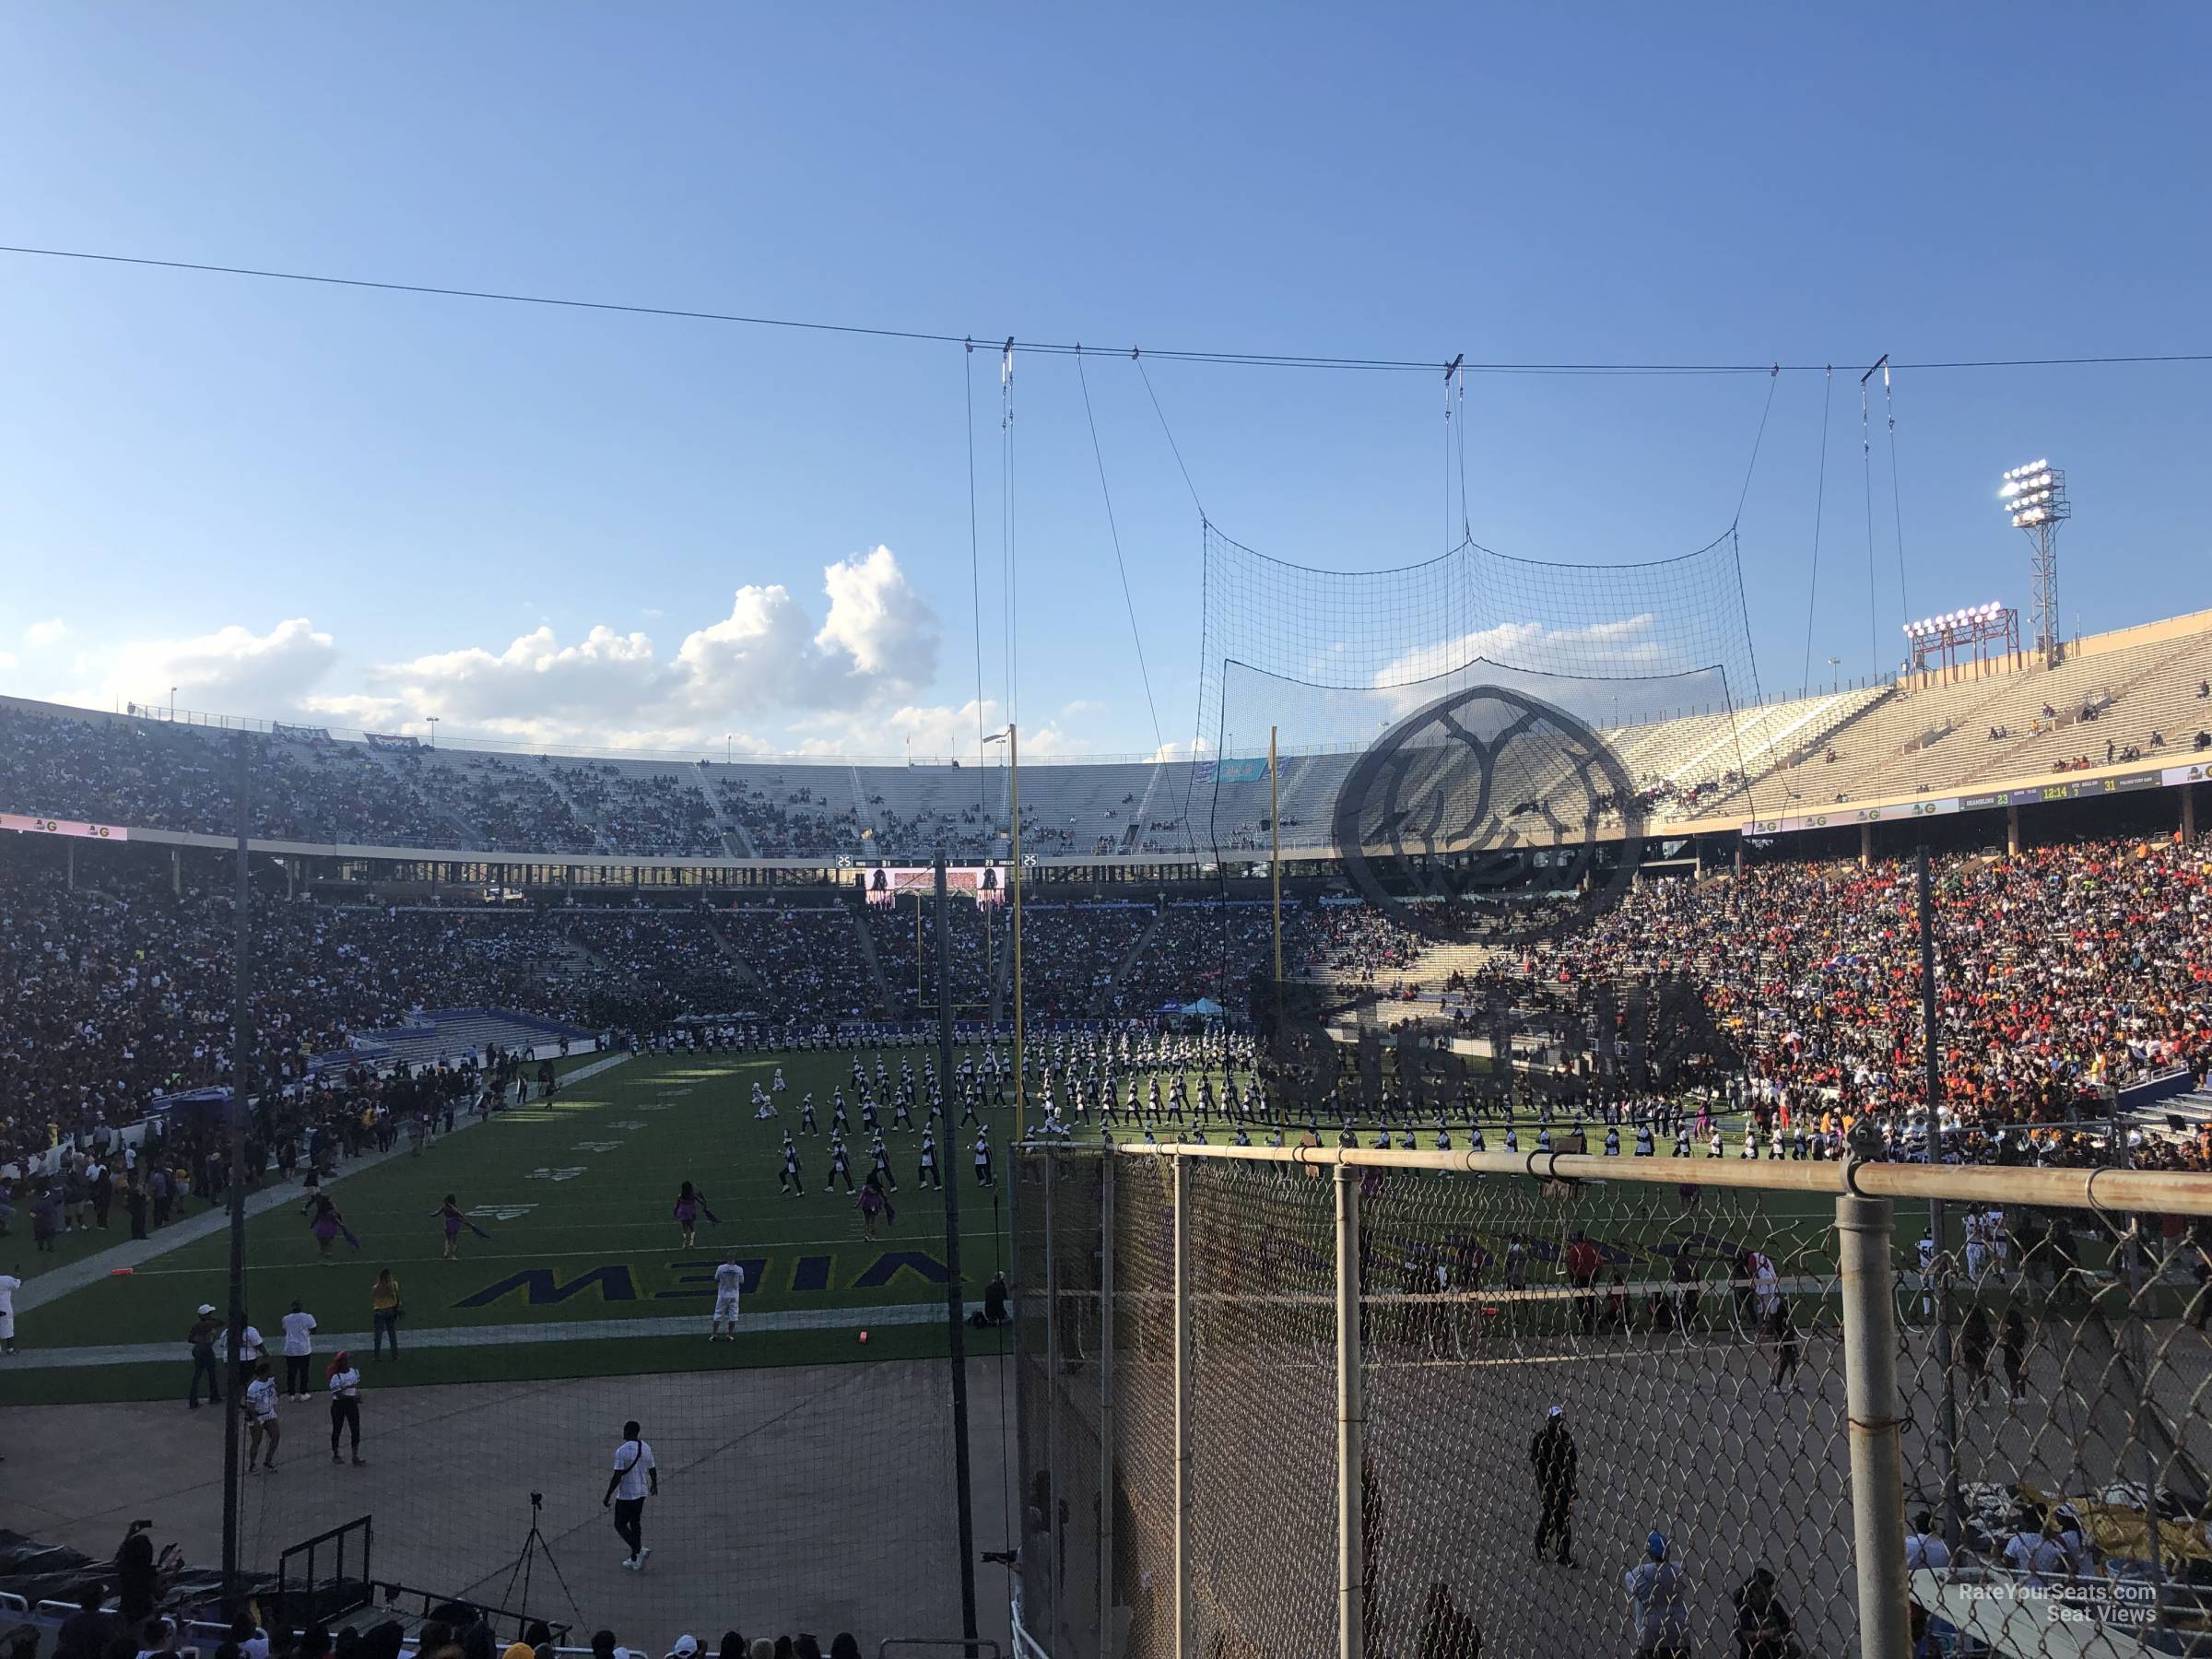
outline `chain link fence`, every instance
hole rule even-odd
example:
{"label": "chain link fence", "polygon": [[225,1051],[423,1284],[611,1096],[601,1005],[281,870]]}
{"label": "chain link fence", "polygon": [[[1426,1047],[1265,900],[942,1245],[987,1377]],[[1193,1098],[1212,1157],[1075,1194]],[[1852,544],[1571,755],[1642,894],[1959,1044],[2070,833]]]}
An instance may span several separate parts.
{"label": "chain link fence", "polygon": [[[1412,1659],[1556,1653],[1912,1654],[2212,1653],[2205,1391],[2212,1378],[2201,1180],[2145,1173],[1858,1165],[1861,1196],[1842,1196],[1843,1165],[1698,1160],[1668,1182],[1668,1160],[1196,1147],[1027,1149],[1019,1153],[1023,1638],[1049,1659],[1308,1659],[1325,1653]],[[2148,1215],[2089,1206],[2089,1198],[2159,1205]]]}

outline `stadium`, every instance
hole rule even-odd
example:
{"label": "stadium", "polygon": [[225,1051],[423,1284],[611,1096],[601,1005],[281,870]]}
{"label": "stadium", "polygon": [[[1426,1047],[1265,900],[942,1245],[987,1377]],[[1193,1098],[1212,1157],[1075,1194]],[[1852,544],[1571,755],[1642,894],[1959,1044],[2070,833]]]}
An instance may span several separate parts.
{"label": "stadium", "polygon": [[2019,21],[2071,96],[2026,99],[1980,40],[1771,18],[1351,18],[1191,7],[1170,18],[729,11],[431,13],[367,15],[11,18],[0,133],[27,162],[0,258],[0,1659],[2072,1659],[2212,1656],[2212,619],[2189,480],[2203,429],[2199,227],[2142,157],[2196,154],[2198,19]]}
{"label": "stadium", "polygon": [[[830,1517],[764,1530],[735,1495],[671,1497],[649,1587],[574,1559],[608,1428],[633,1415],[684,1486],[818,1491],[849,1468],[919,1516],[943,1503],[955,1457],[943,1396],[949,1260],[915,1128],[935,1101],[940,1006],[968,1088],[932,1131],[938,1176],[961,1189],[959,1312],[984,1316],[983,1281],[1007,1273],[1023,1323],[968,1332],[977,1542],[1021,1559],[1031,1639],[1082,1653],[1120,1614],[1123,1653],[1169,1640],[1142,1582],[1175,1556],[1158,1489],[1116,1488],[1124,1540],[1100,1542],[1098,1361],[1046,1354],[1099,1315],[1097,1147],[1329,1138],[1351,1148],[1587,1149],[1796,1174],[1841,1158],[1850,1120],[1889,1124],[1899,1156],[1927,1156],[1917,982],[1837,998],[1838,960],[1889,961],[1921,850],[1932,859],[1935,943],[1951,985],[1940,1141],[1965,1164],[2205,1166],[2212,1027],[2202,994],[2205,846],[2194,827],[2212,619],[2200,614],[1887,683],[1605,729],[1642,802],[1591,822],[1609,858],[1640,818],[1644,844],[1622,902],[1570,930],[1508,947],[1444,937],[1354,881],[1328,828],[1358,757],[1327,744],[1273,762],[1062,761],[1016,768],[531,755],[150,710],[112,714],[12,700],[0,715],[6,895],[10,1233],[35,1241],[1,1395],[33,1423],[95,1399],[173,1410],[194,1305],[222,1302],[230,937],[245,893],[261,1108],[246,1132],[245,1318],[271,1335],[296,1302],[316,1316],[315,1358],[370,1346],[371,1458],[350,1486],[314,1489],[315,1429],[292,1481],[247,1483],[233,1523],[249,1568],[368,1579],[578,1630],[617,1595],[631,1618],[699,1625],[716,1548],[745,1558],[746,1599],[772,1620],[958,1630],[938,1528],[870,1524],[872,1560]],[[1553,1360],[1630,1359],[1605,1416],[1627,1427],[1667,1391],[1747,1389],[1772,1343],[1738,1318],[1670,1354],[1680,1288],[1615,1276],[1618,1324],[1576,1326],[1554,1283],[1586,1230],[1613,1263],[1684,1262],[1672,1216],[1609,1183],[1563,1206],[1408,1170],[1374,1192],[1406,1263],[1375,1270],[1373,1390],[1405,1386],[1399,1364],[1462,1372],[1469,1421],[1535,1415]],[[1810,1194],[1726,1189],[1695,1229],[1723,1306],[1747,1250],[1780,1264],[1828,1390],[1790,1414],[1832,1456],[1841,1427],[1831,1224]],[[1264,1433],[1326,1404],[1325,1290],[1264,1277],[1199,1361],[1248,1366],[1275,1347],[1275,1418],[1200,1430]],[[2151,1425],[2060,1426],[1959,1429],[1965,1488],[2110,1489]],[[2166,1230],[2142,1301],[2167,1416],[2160,1491],[2199,1455],[2196,1232]],[[1670,1053],[1654,1030],[1607,1056],[1571,1053],[1556,1018],[1561,989],[1648,982],[1671,961],[1694,972],[1715,1053]],[[1216,1273],[1242,1258],[1208,1229],[1327,1230],[1308,1190],[1199,1163],[1200,1247]],[[1325,1098],[1300,1100],[1253,1043],[1287,986],[1343,1056]],[[1539,1253],[1512,1338],[1527,1378],[1493,1377],[1482,1283],[1512,1218]],[[2095,1412],[2112,1353],[2077,1329],[2038,1336],[2038,1394]],[[885,1152],[882,1232],[825,1156],[850,1107]],[[1127,1310],[1127,1408],[1163,1389],[1159,1282]],[[509,1506],[382,1520],[429,1467]],[[1835,1493],[1795,1491],[1777,1472],[1772,1513],[1828,1552]],[[1064,1455],[1088,1468],[1088,1512],[1051,1523],[1034,1497]],[[724,1256],[742,1271],[742,1341],[701,1341]],[[543,1488],[558,1578],[513,1576]],[[337,1258],[301,1213],[311,1168],[340,1205]],[[370,1279],[387,1268],[405,1288],[406,1324],[374,1333]],[[687,1181],[710,1208],[703,1237],[667,1217]],[[1327,1493],[1326,1470],[1285,1469],[1284,1505]],[[1015,1069],[1015,887],[1020,887],[1022,1088]],[[1372,1620],[1410,1633],[1430,1610],[1382,1597]],[[1212,1629],[1261,1629],[1275,1616],[1223,1601]],[[898,1586],[898,1614],[820,1573],[828,1551],[839,1583]],[[1467,1586],[1451,1594],[1488,1630],[1514,1623]],[[1499,1522],[1438,1519],[1419,1552]],[[47,1545],[100,1547],[61,1512]],[[1451,1583],[1450,1556],[1393,1572]],[[1901,1273],[1923,1225],[1908,1216],[1893,1241]],[[1410,1032],[1458,1063],[1423,1072]],[[960,881],[940,909],[935,861]]]}

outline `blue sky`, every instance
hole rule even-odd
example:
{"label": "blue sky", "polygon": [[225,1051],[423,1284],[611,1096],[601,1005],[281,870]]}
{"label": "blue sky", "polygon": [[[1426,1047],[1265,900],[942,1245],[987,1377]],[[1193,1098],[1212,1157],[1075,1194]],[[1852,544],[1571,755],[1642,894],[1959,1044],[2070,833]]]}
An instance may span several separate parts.
{"label": "blue sky", "polygon": [[[1073,363],[1017,355],[1015,470],[1021,723],[1041,747],[1122,753],[1191,736],[1198,661],[1198,517],[1125,351],[1132,345],[1506,361],[1836,362],[1819,590],[1806,637],[1822,381],[1784,376],[1742,516],[1745,576],[1764,686],[1892,663],[1901,612],[1886,444],[1877,428],[1871,623],[1856,379],[1871,360],[2206,351],[2208,13],[2191,7],[1968,9],[661,6],[645,10],[472,7],[100,9],[41,5],[0,11],[0,241],[1099,346],[1090,390],[1159,714],[1157,737],[1130,641]],[[382,726],[420,721],[526,741],[895,753],[974,740],[976,681],[963,373],[975,390],[985,698],[1006,708],[996,357],[920,346],[0,256],[0,688],[98,702],[179,694],[188,707]],[[2077,516],[2061,545],[2065,623],[2092,630],[2212,604],[2198,477],[2212,435],[2212,366],[1900,372],[1900,515],[1913,610],[2028,597],[2026,549],[1994,500],[2001,469],[2046,453],[2068,467]],[[1731,522],[1767,386],[1761,378],[1480,377],[1468,381],[1469,518],[1488,546],[1581,562],[1698,547]],[[1369,568],[1441,551],[1446,534],[1441,378],[1156,364],[1151,376],[1210,517],[1239,541],[1296,560]]]}

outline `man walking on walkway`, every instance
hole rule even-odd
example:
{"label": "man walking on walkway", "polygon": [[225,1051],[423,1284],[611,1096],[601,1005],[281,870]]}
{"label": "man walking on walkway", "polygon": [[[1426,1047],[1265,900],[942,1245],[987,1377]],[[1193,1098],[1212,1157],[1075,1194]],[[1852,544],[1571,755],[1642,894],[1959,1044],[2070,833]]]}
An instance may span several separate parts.
{"label": "man walking on walkway", "polygon": [[619,1565],[633,1571],[642,1571],[651,1548],[643,1544],[641,1524],[644,1502],[648,1495],[657,1496],[657,1466],[650,1445],[641,1439],[640,1423],[631,1419],[623,1426],[624,1438],[613,1458],[613,1470],[602,1505],[613,1504],[616,1530],[631,1552]]}
{"label": "man walking on walkway", "polygon": [[1535,1555],[1542,1559],[1548,1543],[1556,1540],[1557,1561],[1571,1566],[1571,1509],[1577,1489],[1577,1453],[1574,1441],[1563,1420],[1563,1406],[1550,1406],[1546,1425],[1532,1440],[1530,1457],[1540,1505],[1540,1518],[1535,1539]]}
{"label": "man walking on walkway", "polygon": [[194,1367],[187,1400],[188,1407],[197,1409],[200,1404],[200,1386],[204,1376],[211,1404],[221,1404],[222,1396],[217,1363],[216,1340],[225,1329],[212,1304],[202,1303],[196,1310],[196,1320],[186,1334]]}

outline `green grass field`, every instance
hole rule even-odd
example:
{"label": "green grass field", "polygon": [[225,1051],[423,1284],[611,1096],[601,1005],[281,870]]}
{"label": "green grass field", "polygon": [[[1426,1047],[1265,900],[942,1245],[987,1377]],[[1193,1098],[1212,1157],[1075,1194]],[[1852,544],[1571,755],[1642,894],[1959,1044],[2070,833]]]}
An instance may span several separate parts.
{"label": "green grass field", "polygon": [[[330,1188],[362,1248],[338,1243],[324,1261],[296,1205],[280,1206],[248,1221],[248,1312],[276,1349],[279,1318],[296,1297],[320,1320],[319,1354],[370,1328],[370,1283],[387,1265],[403,1288],[402,1362],[381,1378],[386,1385],[941,1355],[946,1275],[943,1198],[916,1181],[917,1133],[886,1129],[899,1190],[894,1218],[866,1239],[853,1200],[827,1187],[830,1098],[850,1077],[850,1053],[646,1057],[619,1063],[537,1101],[340,1179]],[[182,1337],[198,1302],[226,1303],[227,1238],[219,1229],[21,1314],[18,1339],[25,1352],[155,1343],[174,1358],[61,1367],[0,1365],[0,1403],[163,1396],[182,1389],[189,1370]],[[1008,1109],[986,1113],[1002,1185],[980,1189],[971,1168],[971,1128],[941,1135],[942,1167],[959,1182],[964,1278],[971,1299],[1008,1258]],[[1700,1233],[1668,1186],[1608,1182],[1548,1220],[1581,1217],[1632,1262],[1667,1237]],[[1736,1194],[1696,1248],[1818,1238],[1833,1217],[1832,1201],[1812,1194]],[[705,1343],[713,1268],[732,1247],[747,1267],[746,1335],[736,1345]],[[719,1217],[687,1248],[669,1212],[679,1182],[695,1182]],[[125,1239],[120,1221],[108,1231],[68,1235],[59,1254],[18,1257],[34,1275]],[[458,1261],[444,1261],[437,1206],[449,1191],[489,1238],[463,1234]],[[781,1137],[787,1127],[800,1142],[806,1196],[780,1193]],[[782,1068],[782,1117],[756,1120],[750,1092]],[[1924,1217],[1900,1212],[1899,1258],[1906,1262]],[[811,1089],[824,1134],[800,1134],[798,1101]],[[857,1177],[867,1170],[856,1100],[848,1139]],[[887,1053],[894,1080],[902,1056],[921,1069],[921,1050]],[[975,1332],[975,1351],[996,1352],[999,1333]]]}
{"label": "green grass field", "polygon": [[[943,1352],[942,1322],[874,1328],[865,1351],[855,1338],[862,1310],[944,1304],[944,1200],[916,1182],[918,1134],[886,1130],[897,1178],[896,1218],[866,1240],[853,1200],[827,1187],[830,1096],[850,1077],[849,1054],[792,1053],[767,1058],[729,1054],[635,1059],[432,1144],[338,1179],[329,1189],[362,1248],[337,1243],[324,1261],[296,1205],[280,1206],[248,1220],[248,1314],[275,1346],[278,1318],[299,1298],[330,1335],[369,1330],[371,1281],[388,1265],[401,1283],[406,1359],[387,1381],[594,1374],[601,1371]],[[159,1394],[183,1383],[183,1334],[199,1301],[226,1302],[227,1237],[218,1230],[20,1316],[23,1348],[173,1343],[179,1364],[0,1371],[0,1401]],[[973,1129],[939,1148],[948,1172],[960,1180],[963,1272],[971,1298],[1005,1259],[1005,1194],[976,1186],[968,1150]],[[706,1345],[713,1268],[734,1246],[747,1268],[747,1322],[773,1327],[772,1314],[824,1314],[829,1327],[763,1331],[736,1345]],[[439,1349],[419,1338],[450,1326],[542,1326],[544,1340]],[[688,1178],[704,1192],[721,1224],[702,1222],[688,1249],[670,1213],[678,1183]],[[437,1206],[449,1191],[489,1239],[463,1233],[458,1261],[445,1262]],[[42,1271],[128,1237],[118,1218],[108,1233],[68,1234],[64,1254],[23,1257],[25,1269]],[[800,1143],[806,1195],[780,1194],[781,1135],[788,1126]],[[749,1100],[755,1080],[766,1087],[780,1064],[788,1084],[782,1119],[756,1121]],[[601,1330],[563,1340],[563,1327],[608,1320],[652,1321],[636,1338],[609,1341]],[[856,1179],[867,1171],[866,1141],[855,1111],[848,1135]],[[823,1135],[799,1134],[798,1100],[813,1089]],[[696,1335],[660,1335],[654,1327],[674,1317],[694,1321]],[[1010,1112],[996,1112],[990,1134],[1002,1147]],[[996,1335],[975,1334],[986,1352]]]}

